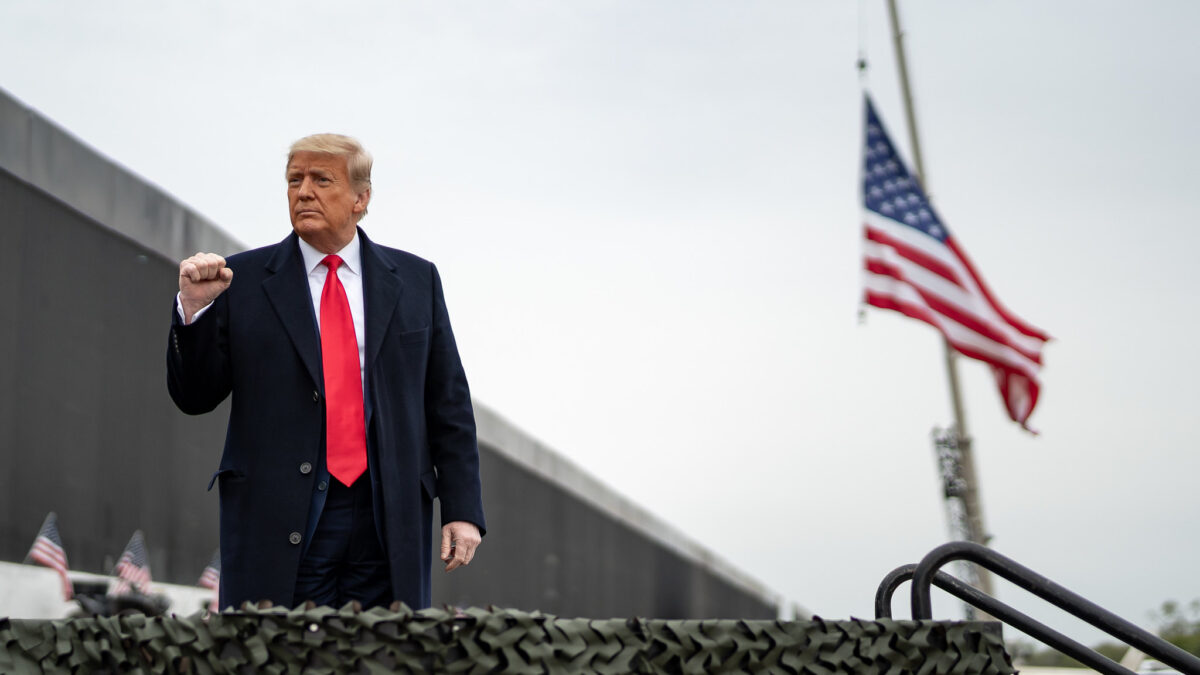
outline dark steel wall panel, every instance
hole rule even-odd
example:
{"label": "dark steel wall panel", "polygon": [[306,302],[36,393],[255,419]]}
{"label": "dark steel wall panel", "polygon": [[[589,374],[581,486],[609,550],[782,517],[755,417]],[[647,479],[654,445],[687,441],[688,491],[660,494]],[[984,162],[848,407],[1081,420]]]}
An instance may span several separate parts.
{"label": "dark steel wall panel", "polygon": [[205,494],[206,479],[216,464],[223,439],[224,409],[207,419],[188,418],[174,410],[165,390],[165,339],[177,265],[94,222],[6,172],[0,170],[0,229],[14,249],[5,251],[4,290],[0,296],[0,352],[4,364],[0,378],[0,460],[6,468],[0,480],[0,558],[22,560],[46,512],[56,510],[72,568],[105,572],[135,529],[144,529],[154,578],[193,584],[216,546],[216,498]]}
{"label": "dark steel wall panel", "polygon": [[760,595],[750,592],[654,540],[552,482],[526,470],[486,444],[481,447],[481,468],[489,529],[475,561],[467,569],[449,574],[434,570],[434,604],[511,607],[566,616],[683,618],[776,617],[776,606]]}

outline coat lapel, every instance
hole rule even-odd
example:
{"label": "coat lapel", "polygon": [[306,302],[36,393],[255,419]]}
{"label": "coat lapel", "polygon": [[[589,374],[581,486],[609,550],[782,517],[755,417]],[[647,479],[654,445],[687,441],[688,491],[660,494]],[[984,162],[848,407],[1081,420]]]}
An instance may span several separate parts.
{"label": "coat lapel", "polygon": [[262,284],[265,292],[313,381],[323,394],[323,380],[320,362],[320,349],[316,324],[307,278],[297,241],[297,235],[293,233],[276,247],[276,251],[266,265],[268,275]]}
{"label": "coat lapel", "polygon": [[381,254],[376,246],[368,239],[363,231],[359,228],[363,274],[366,335],[366,366],[369,373],[387,334],[387,328],[398,305],[403,289],[403,284],[396,272],[394,265]]}

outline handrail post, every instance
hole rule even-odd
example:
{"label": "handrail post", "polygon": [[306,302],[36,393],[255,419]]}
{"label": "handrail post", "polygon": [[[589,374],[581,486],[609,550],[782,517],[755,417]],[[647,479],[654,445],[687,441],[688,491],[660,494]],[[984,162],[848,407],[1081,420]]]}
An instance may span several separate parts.
{"label": "handrail post", "polygon": [[883,618],[892,619],[891,603],[894,592],[901,584],[912,579],[917,566],[913,564],[908,564],[897,568],[884,577],[877,590],[875,602],[875,615],[877,619]]}

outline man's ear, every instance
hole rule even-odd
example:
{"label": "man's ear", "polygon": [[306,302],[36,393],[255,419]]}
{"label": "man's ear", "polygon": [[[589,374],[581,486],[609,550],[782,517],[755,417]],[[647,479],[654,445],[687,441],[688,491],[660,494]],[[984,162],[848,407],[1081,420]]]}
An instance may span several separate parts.
{"label": "man's ear", "polygon": [[353,207],[353,213],[360,214],[366,211],[371,197],[371,191],[369,187],[367,190],[357,193],[355,203]]}

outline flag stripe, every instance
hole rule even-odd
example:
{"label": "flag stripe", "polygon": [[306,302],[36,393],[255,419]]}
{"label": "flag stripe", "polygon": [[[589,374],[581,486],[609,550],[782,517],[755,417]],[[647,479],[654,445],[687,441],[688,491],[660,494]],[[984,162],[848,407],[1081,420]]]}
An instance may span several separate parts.
{"label": "flag stripe", "polygon": [[1041,354],[1027,352],[1018,344],[1011,344],[1008,337],[996,325],[978,317],[944,300],[934,293],[928,291],[920,285],[911,282],[905,278],[903,270],[868,259],[866,266],[868,271],[878,275],[890,277],[912,289],[930,310],[951,320],[987,339],[1010,348],[1032,363],[1041,365]]}
{"label": "flag stripe", "polygon": [[213,589],[217,588],[219,581],[219,574],[210,568],[206,568],[199,580],[198,584],[199,586]]}
{"label": "flag stripe", "polygon": [[[934,293],[918,284],[895,278],[886,265],[876,271],[876,265],[868,262],[864,277],[864,283],[868,289],[878,294],[898,294],[908,303],[923,305],[932,312],[936,312],[947,321],[979,333],[981,337],[992,340],[996,332],[994,324],[984,322],[990,331],[982,332],[972,330],[973,326],[981,321],[978,317],[960,312],[957,308],[944,302]],[[1009,340],[993,340],[998,344],[1007,347],[1017,354],[1020,362],[1028,362],[1035,369],[1040,363],[1040,354],[1035,353],[1031,354],[1017,344],[1011,344]],[[934,325],[942,329],[950,328],[949,324],[934,321]]]}
{"label": "flag stripe", "polygon": [[[1018,371],[1030,377],[1035,375],[1039,366],[1011,347],[998,343],[935,311],[925,304],[916,290],[904,285],[902,291],[892,288],[878,289],[872,280],[867,280],[867,303],[876,306],[882,306],[879,301],[880,296],[891,298],[900,304],[908,307],[909,311],[901,312],[908,316],[921,319],[939,329],[951,344],[965,355],[985,361],[992,365]],[[912,308],[920,307],[924,313],[913,313]],[[985,359],[976,355],[986,355]]]}
{"label": "flag stripe", "polygon": [[868,224],[866,232],[867,240],[878,243],[925,269],[944,278],[951,283],[957,286],[963,285],[959,280],[958,276],[952,266],[945,264],[936,257],[908,244],[897,238],[890,236],[882,230],[871,228]]}
{"label": "flag stripe", "polygon": [[114,570],[114,574],[117,578],[110,588],[109,595],[118,595],[128,592],[131,588],[142,593],[148,593],[150,589],[151,577],[143,536],[140,530],[134,533],[126,547]]}
{"label": "flag stripe", "polygon": [[46,517],[35,541],[27,555],[27,559],[54,569],[60,578],[64,600],[70,600],[74,595],[73,590],[73,584],[68,574],[69,568],[66,555],[57,526],[57,515],[51,511]]}
{"label": "flag stripe", "polygon": [[948,237],[944,243],[868,211],[865,215],[865,229],[878,230],[895,238],[897,234],[908,235],[902,240],[907,246],[921,249],[927,256],[935,258],[944,265],[953,269],[963,285],[950,284],[943,278],[899,255],[891,248],[869,240],[864,243],[864,257],[868,259],[881,259],[899,266],[903,269],[909,282],[956,306],[960,311],[970,314],[989,324],[1003,335],[1005,342],[1020,349],[1028,355],[1040,354],[1045,340],[1031,336],[1009,324],[992,304],[981,299],[982,294],[964,260],[955,253],[957,246],[951,246],[953,239]]}
{"label": "flag stripe", "polygon": [[927,307],[920,305],[902,301],[896,295],[874,293],[868,289],[865,294],[865,301],[870,305],[880,308],[894,310],[907,316],[927,323],[936,328],[938,325]]}
{"label": "flag stripe", "polygon": [[210,562],[203,571],[197,583],[199,587],[210,589],[214,592],[208,606],[210,612],[219,612],[219,592],[220,584],[221,566],[220,551],[218,550],[213,556]]}
{"label": "flag stripe", "polygon": [[52,543],[40,537],[35,543],[30,555],[31,558],[50,567],[66,569],[67,563],[65,555],[63,551]]}
{"label": "flag stripe", "polygon": [[1025,335],[1034,338],[1043,343],[1051,339],[1048,333],[1031,326],[1014,315],[998,302],[978,274],[964,251],[951,239],[947,244],[960,260],[982,295],[993,309],[1003,318],[1005,322],[1018,330]]}
{"label": "flag stripe", "polygon": [[867,264],[878,261],[883,263],[881,270],[886,269],[896,274],[889,274],[909,286],[922,289],[927,293],[936,296],[946,303],[953,305],[964,311],[971,310],[971,296],[966,289],[948,282],[942,277],[931,273],[925,268],[914,264],[910,261],[899,256],[892,250],[867,241],[864,245],[864,259]]}
{"label": "flag stripe", "polygon": [[[994,351],[995,343],[986,340],[972,339],[969,331],[958,331],[951,327],[943,333],[954,348],[965,356],[985,362],[994,367],[1028,379],[1030,375]],[[867,304],[880,308],[893,310],[915,319],[922,321],[942,330],[946,327],[938,322],[934,313],[924,306],[903,301],[890,294],[878,294],[868,290],[865,296]]]}

